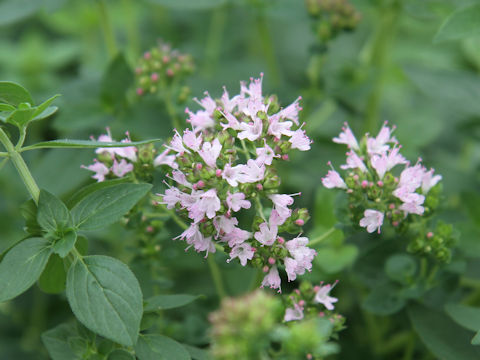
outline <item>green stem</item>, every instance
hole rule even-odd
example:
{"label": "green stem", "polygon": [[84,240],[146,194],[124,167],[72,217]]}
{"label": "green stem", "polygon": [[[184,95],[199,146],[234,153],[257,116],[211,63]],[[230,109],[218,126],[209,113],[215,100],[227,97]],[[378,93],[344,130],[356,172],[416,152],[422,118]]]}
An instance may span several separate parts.
{"label": "green stem", "polygon": [[111,24],[106,5],[105,0],[99,0],[97,1],[100,14],[100,21],[106,44],[109,55],[112,59],[116,55],[117,51],[117,47],[113,28]]}
{"label": "green stem", "polygon": [[23,158],[17,151],[5,132],[0,127],[0,142],[3,144],[9,155],[9,157],[12,161],[24,183],[26,187],[36,204],[38,204],[38,202],[40,191],[36,183]]}
{"label": "green stem", "polygon": [[378,28],[375,34],[375,37],[371,52],[368,59],[371,67],[376,70],[376,75],[373,84],[372,91],[367,101],[365,119],[365,132],[375,132],[379,121],[380,104],[382,99],[383,88],[388,62],[389,49],[392,45],[400,13],[400,6],[396,0],[389,6],[384,6],[380,13],[380,19]]}
{"label": "green stem", "polygon": [[259,288],[263,280],[265,274],[263,273],[262,269],[257,269],[256,273],[253,279],[252,280],[250,288],[250,291],[254,291],[255,289]]}
{"label": "green stem", "polygon": [[137,58],[139,51],[138,47],[139,43],[139,37],[137,21],[136,22],[137,16],[136,9],[134,5],[133,0],[123,0],[122,6],[123,4],[124,13],[126,16],[125,24],[127,41],[130,50],[130,54],[134,59]]}
{"label": "green stem", "polygon": [[335,227],[332,227],[323,234],[317,237],[310,241],[309,240],[309,245],[312,246],[313,246],[321,242],[327,238],[335,231]]}
{"label": "green stem", "polygon": [[250,160],[251,158],[250,154],[246,146],[244,139],[242,139],[240,140],[242,145],[243,151],[245,155],[247,158],[247,160]]}
{"label": "green stem", "polygon": [[26,135],[26,128],[24,125],[20,130],[20,134],[19,139],[15,147],[15,150],[18,152],[22,147],[24,143]]}
{"label": "green stem", "polygon": [[211,75],[214,71],[218,62],[222,40],[222,36],[224,32],[225,26],[227,19],[227,6],[222,6],[215,9],[212,14],[210,23],[209,32],[205,48],[205,59],[203,67],[206,74]]}
{"label": "green stem", "polygon": [[9,154],[6,152],[0,152],[0,157],[9,157]]}
{"label": "green stem", "polygon": [[8,162],[9,158],[8,157],[4,159],[0,162],[0,170],[4,167],[7,162]]}
{"label": "green stem", "polygon": [[171,120],[172,126],[175,129],[180,132],[183,128],[181,125],[171,98],[171,92],[168,88],[167,90],[166,88],[164,101],[167,111],[167,112]]}
{"label": "green stem", "polygon": [[208,256],[207,260],[209,267],[214,283],[217,294],[220,300],[224,298],[226,296],[226,292],[224,287],[223,284],[220,270],[216,262],[215,261],[214,256]]}
{"label": "green stem", "polygon": [[280,73],[278,69],[278,64],[273,45],[273,41],[269,30],[265,15],[262,9],[259,9],[259,13],[256,18],[256,22],[258,34],[267,64],[267,65],[272,81],[271,81],[274,86],[280,86]]}
{"label": "green stem", "polygon": [[410,334],[408,341],[406,345],[404,354],[403,359],[404,360],[412,360],[414,355],[415,346],[416,336],[414,331],[411,331]]}
{"label": "green stem", "polygon": [[265,218],[264,213],[263,206],[259,197],[257,196],[256,195],[255,200],[257,207],[257,211],[262,219],[265,221],[263,222],[267,222]]}

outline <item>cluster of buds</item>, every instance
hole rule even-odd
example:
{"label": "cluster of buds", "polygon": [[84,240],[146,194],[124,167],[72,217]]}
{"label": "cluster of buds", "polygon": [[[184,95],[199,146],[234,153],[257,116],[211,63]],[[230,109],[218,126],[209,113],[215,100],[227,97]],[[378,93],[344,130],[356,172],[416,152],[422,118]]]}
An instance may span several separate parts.
{"label": "cluster of buds", "polygon": [[439,221],[436,225],[434,231],[422,232],[409,243],[408,250],[413,253],[418,253],[422,255],[433,255],[439,262],[449,262],[451,258],[451,249],[455,244],[457,239],[454,233],[452,225]]}
{"label": "cluster of buds", "polygon": [[[204,108],[195,112],[186,109],[192,129],[185,130],[181,136],[177,131],[157,162],[170,166],[171,172],[168,177],[172,180],[164,194],[159,194],[159,204],[166,205],[168,209],[175,209],[186,219],[190,220],[190,227],[176,238],[183,239],[197,251],[215,252],[218,246],[230,255],[229,261],[237,258],[244,267],[248,262],[267,273],[261,285],[281,290],[281,282],[277,265],[285,265],[289,281],[311,269],[315,251],[306,246],[309,241],[307,237],[299,236],[287,241],[282,237],[283,233],[299,234],[309,217],[306,209],[291,209],[296,194],[278,194],[280,182],[275,163],[289,160],[288,152],[294,149],[305,151],[310,149],[311,140],[307,137],[298,120],[300,98],[281,110],[275,97],[263,97],[262,92],[263,74],[261,79],[252,79],[248,85],[242,82],[240,94],[230,98],[226,88],[221,99],[214,100],[208,94],[202,99],[196,101]],[[250,218],[247,229],[237,226],[241,215]]]}
{"label": "cluster of buds", "polygon": [[[405,231],[413,223],[418,221],[420,216],[428,216],[432,214],[439,202],[441,175],[434,175],[434,169],[427,170],[421,163],[421,158],[413,166],[400,153],[401,146],[392,134],[395,128],[389,128],[386,121],[377,136],[372,138],[368,133],[359,143],[346,123],[339,136],[333,139],[334,142],[347,145],[349,149],[347,156],[346,164],[340,166],[346,173],[344,178],[334,169],[330,162],[331,169],[322,180],[323,185],[328,188],[338,188],[346,191],[349,198],[349,204],[353,221],[363,227],[370,233],[377,231],[380,233],[381,227],[386,219],[399,231]],[[437,258],[444,258],[443,250],[438,253]],[[419,247],[411,246],[416,252],[420,252]],[[399,170],[398,165],[404,165],[403,170]]]}
{"label": "cluster of buds", "polygon": [[182,54],[177,50],[172,50],[170,45],[165,43],[159,42],[158,46],[144,53],[143,57],[139,61],[135,70],[136,78],[136,92],[139,97],[148,93],[157,93],[157,91],[173,83],[181,80],[194,71],[193,58],[189,55]]}
{"label": "cluster of buds", "polygon": [[302,283],[299,289],[295,289],[287,298],[287,302],[290,307],[286,308],[284,319],[285,322],[300,320],[311,317],[320,317],[328,319],[333,324],[336,331],[339,331],[343,329],[344,319],[341,315],[333,313],[334,305],[339,299],[330,296],[329,294],[338,282],[338,280],[332,284],[323,284],[323,282],[316,286],[312,286],[310,282],[302,282]]}
{"label": "cluster of buds", "polygon": [[[210,314],[209,319],[212,324],[211,333],[211,349],[214,359],[269,359],[273,358],[281,360],[298,359],[323,359],[327,356],[338,351],[338,347],[331,340],[339,330],[343,329],[344,318],[339,315],[331,314],[327,315],[315,312],[314,316],[307,316],[301,321],[282,321],[283,308],[281,299],[260,291],[256,291],[240,298],[227,298],[222,301],[220,309]],[[306,301],[300,299],[300,295],[314,297],[316,288],[301,284],[305,291],[292,293],[291,298],[299,302]]]}
{"label": "cluster of buds", "polygon": [[[156,151],[152,144],[148,144],[138,147],[132,146],[122,147],[100,148],[96,149],[97,158],[93,159],[93,164],[86,166],[82,165],[81,167],[94,172],[93,178],[100,182],[110,179],[124,178],[129,176],[135,179],[148,182],[152,181],[154,167],[159,165],[158,161],[155,157]],[[92,140],[100,142],[115,142],[111,135],[110,129],[106,128],[107,134],[102,134],[96,139],[91,136]],[[126,138],[120,141],[128,144],[131,140],[128,132],[126,132]]]}
{"label": "cluster of buds", "polygon": [[322,43],[325,43],[334,38],[343,31],[349,31],[354,30],[361,18],[361,16],[347,0],[306,0],[306,6],[309,14],[315,21],[314,26],[315,32]]}

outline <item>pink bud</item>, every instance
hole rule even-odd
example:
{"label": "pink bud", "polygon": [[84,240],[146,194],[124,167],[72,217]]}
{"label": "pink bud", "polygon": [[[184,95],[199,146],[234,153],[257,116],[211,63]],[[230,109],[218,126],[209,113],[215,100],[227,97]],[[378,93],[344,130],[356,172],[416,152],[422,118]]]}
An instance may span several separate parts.
{"label": "pink bud", "polygon": [[353,190],[351,189],[347,189],[347,193],[351,194],[352,192],[353,194]]}
{"label": "pink bud", "polygon": [[254,247],[250,248],[252,249],[252,251],[256,252],[257,250],[258,249]]}
{"label": "pink bud", "polygon": [[201,163],[197,163],[196,165],[196,169],[199,170],[200,170],[204,167],[203,166]]}
{"label": "pink bud", "polygon": [[159,75],[156,73],[152,73],[151,75],[151,79],[153,82],[157,82],[159,78]]}
{"label": "pink bud", "polygon": [[164,63],[168,63],[170,61],[170,57],[166,55],[164,56],[163,56],[162,60]]}
{"label": "pink bud", "polygon": [[356,173],[353,177],[354,180],[357,181],[359,180],[359,177]]}
{"label": "pink bud", "polygon": [[167,69],[166,74],[167,76],[172,77],[174,74],[173,70],[171,69]]}
{"label": "pink bud", "polygon": [[143,71],[144,70],[140,67],[138,67],[135,69],[135,73],[138,75],[140,75]]}
{"label": "pink bud", "polygon": [[393,210],[394,208],[395,210],[395,204],[391,203],[390,205],[389,203],[389,209]]}
{"label": "pink bud", "polygon": [[433,232],[428,232],[426,236],[427,236],[428,239],[432,238],[434,236]]}
{"label": "pink bud", "polygon": [[305,305],[305,301],[304,300],[300,300],[298,304],[299,304],[299,306],[303,307]]}
{"label": "pink bud", "polygon": [[145,52],[144,55],[144,59],[149,60],[151,57],[151,53],[149,52]]}
{"label": "pink bud", "polygon": [[295,224],[299,226],[303,226],[305,222],[304,221],[303,219],[297,219],[295,222]]}
{"label": "pink bud", "polygon": [[289,159],[289,158],[288,154],[284,154],[283,156],[282,154],[282,160],[288,161]]}
{"label": "pink bud", "polygon": [[142,96],[144,92],[145,91],[141,88],[137,88],[136,92],[138,96]]}
{"label": "pink bud", "polygon": [[193,184],[192,188],[195,190],[197,190],[197,184]]}
{"label": "pink bud", "polygon": [[325,315],[325,313],[323,312],[319,312],[319,314],[317,314],[321,317],[324,317]]}
{"label": "pink bud", "polygon": [[216,177],[221,177],[222,173],[222,170],[221,169],[217,169],[216,172]]}
{"label": "pink bud", "polygon": [[308,353],[306,356],[307,360],[309,360],[313,359],[313,358],[312,354]]}
{"label": "pink bud", "polygon": [[262,184],[259,184],[259,182],[256,186],[256,187],[260,192],[261,190],[262,192],[263,188]]}
{"label": "pink bud", "polygon": [[314,286],[314,291],[317,292],[319,291],[321,287],[317,285],[318,286]]}
{"label": "pink bud", "polygon": [[205,182],[203,180],[199,180],[196,184],[198,189],[200,189],[204,187],[205,187]]}
{"label": "pink bud", "polygon": [[377,183],[377,184],[379,187],[383,187],[384,184],[383,181],[379,180]]}
{"label": "pink bud", "polygon": [[280,139],[276,137],[275,137],[274,136],[273,141],[276,143],[280,141]]}
{"label": "pink bud", "polygon": [[274,265],[276,261],[274,258],[270,257],[268,258],[268,262],[270,265]]}
{"label": "pink bud", "polygon": [[362,188],[366,188],[368,185],[368,181],[367,180],[363,180],[361,184]]}
{"label": "pink bud", "polygon": [[152,233],[154,230],[155,229],[151,226],[147,226],[146,230],[148,233]]}
{"label": "pink bud", "polygon": [[393,223],[392,221],[392,225],[395,227],[396,227],[400,224],[399,223],[398,221],[394,221]]}
{"label": "pink bud", "polygon": [[284,238],[279,236],[277,239],[278,243],[282,245],[282,244],[286,243],[285,242]]}
{"label": "pink bud", "polygon": [[369,182],[368,185],[369,187],[373,187],[374,183],[373,185],[373,182]]}
{"label": "pink bud", "polygon": [[269,268],[266,264],[262,269],[263,272],[266,273],[269,271]]}

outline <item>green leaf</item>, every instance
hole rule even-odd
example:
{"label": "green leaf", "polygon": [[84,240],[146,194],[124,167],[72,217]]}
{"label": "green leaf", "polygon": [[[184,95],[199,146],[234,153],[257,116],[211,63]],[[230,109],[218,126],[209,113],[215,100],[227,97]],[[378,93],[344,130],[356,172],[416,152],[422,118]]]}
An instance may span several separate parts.
{"label": "green leaf", "polygon": [[32,118],[35,111],[35,109],[33,108],[29,108],[25,109],[17,109],[14,111],[6,118],[6,122],[15,125],[20,128],[24,127],[29,122],[30,122]]}
{"label": "green leaf", "polygon": [[73,230],[72,230],[63,234],[63,235],[60,239],[56,241],[52,248],[54,252],[63,258],[67,256],[73,248],[77,239],[77,233]]}
{"label": "green leaf", "polygon": [[434,42],[436,43],[449,40],[456,40],[477,35],[480,34],[480,4],[474,3],[470,5],[457,10],[450,15],[441,26],[434,38]]}
{"label": "green leaf", "polygon": [[21,148],[21,152],[35,149],[48,148],[69,148],[73,149],[78,148],[82,148],[86,149],[91,148],[106,148],[117,147],[138,146],[161,141],[163,140],[159,139],[154,139],[142,141],[132,142],[127,143],[125,142],[101,142],[97,141],[81,140],[60,139],[56,140],[41,142]]}
{"label": "green leaf", "polygon": [[415,330],[428,349],[438,358],[444,360],[472,360],[480,358],[480,350],[469,343],[473,333],[464,329],[459,326],[443,313],[417,304],[408,306],[408,314]]}
{"label": "green leaf", "polygon": [[41,238],[31,238],[21,242],[11,249],[4,257],[0,265],[0,303],[14,298],[27,290],[40,276],[47,263],[48,259],[51,254],[51,250],[47,241]]}
{"label": "green leaf", "polygon": [[125,350],[121,349],[117,349],[108,354],[107,360],[135,360],[135,356]]}
{"label": "green leaf", "polygon": [[72,225],[70,213],[68,209],[62,201],[52,194],[42,189],[39,196],[37,220],[39,225],[46,231],[53,231],[51,232],[61,231]]}
{"label": "green leaf", "polygon": [[479,340],[480,326],[480,308],[473,307],[459,304],[452,304],[454,303],[445,305],[445,310],[448,315],[458,324],[463,327],[470,330],[477,332],[476,336],[472,339],[471,343],[476,345],[480,344]]}
{"label": "green leaf", "polygon": [[100,229],[117,221],[124,215],[151,189],[152,185],[148,184],[127,184],[120,184],[98,190],[88,195],[74,206],[71,211],[72,216],[75,226],[80,230],[95,230]]}
{"label": "green leaf", "polygon": [[366,298],[362,305],[362,307],[370,312],[375,314],[384,316],[393,314],[401,310],[406,304],[406,300],[400,296],[397,288],[390,283],[386,283],[378,286],[374,288]]}
{"label": "green leaf", "polygon": [[29,234],[41,236],[42,232],[42,227],[38,224],[37,217],[37,206],[33,200],[33,199],[28,200],[28,201],[21,205],[20,210],[21,214],[25,220],[25,229]]}
{"label": "green leaf", "polygon": [[[18,107],[19,104],[24,103],[30,103],[32,106],[34,103],[30,94],[26,89],[19,85],[15,83],[6,81],[0,81],[0,102],[3,103],[9,104],[13,106]],[[13,1],[10,2],[13,4]],[[0,14],[2,14],[1,10]]]}
{"label": "green leaf", "polygon": [[128,178],[121,178],[99,182],[95,182],[88,185],[80,189],[76,192],[73,195],[67,202],[67,206],[70,208],[74,207],[76,204],[88,195],[98,190],[116,185],[130,181]]}
{"label": "green leaf", "polygon": [[211,359],[211,358],[208,351],[203,349],[186,344],[182,344],[189,353],[192,359],[197,360],[207,360]]}
{"label": "green leaf", "polygon": [[71,345],[72,343],[72,339],[81,338],[75,325],[76,324],[62,324],[43,333],[41,337],[44,344],[52,360],[63,360],[68,359],[75,360],[79,360],[83,359],[82,355],[73,350]]}
{"label": "green leaf", "polygon": [[402,284],[407,284],[410,279],[412,279],[415,274],[417,269],[417,265],[415,261],[412,256],[405,254],[395,254],[388,258],[385,264],[385,272],[389,278]]}
{"label": "green leaf", "polygon": [[46,266],[41,275],[38,281],[39,288],[46,293],[53,294],[57,294],[61,293],[65,290],[66,276],[66,272],[64,262],[58,255],[52,254],[48,261]]}
{"label": "green leaf", "polygon": [[3,111],[14,111],[15,109],[15,107],[9,104],[0,103],[0,112]]}
{"label": "green leaf", "polygon": [[43,1],[19,0],[5,0],[0,3],[0,26],[10,25],[16,22],[24,19],[36,13],[43,4]]}
{"label": "green leaf", "polygon": [[54,106],[50,106],[37,115],[33,115],[35,116],[30,120],[33,121],[37,121],[45,119],[57,112],[58,108],[59,107]]}
{"label": "green leaf", "polygon": [[214,8],[224,4],[228,3],[229,0],[194,0],[196,1],[188,0],[146,0],[151,3],[167,7],[174,9],[185,10],[196,10]]}
{"label": "green leaf", "polygon": [[145,312],[152,312],[156,311],[176,308],[184,306],[189,304],[199,298],[199,296],[184,294],[176,294],[174,295],[157,295],[146,299],[144,309]]}
{"label": "green leaf", "polygon": [[110,63],[103,77],[101,85],[101,101],[108,107],[116,107],[125,103],[126,93],[134,83],[134,75],[123,54],[119,53]]}
{"label": "green leaf", "polygon": [[191,357],[187,350],[181,344],[170,338],[156,334],[148,334],[146,335],[140,335],[135,350],[137,357],[141,360],[190,360]]}
{"label": "green leaf", "polygon": [[142,294],[138,281],[128,267],[118,260],[106,256],[94,255],[78,260],[70,267],[67,277],[66,291],[67,297],[73,312],[79,321],[92,331],[120,344],[127,346],[132,346],[136,343],[143,311]]}
{"label": "green leaf", "polygon": [[43,113],[50,105],[54,100],[60,96],[61,96],[60,94],[56,94],[41,104],[35,107],[35,111],[33,115],[33,117],[36,117]]}
{"label": "green leaf", "polygon": [[322,270],[326,272],[331,274],[339,272],[345,268],[353,264],[358,255],[358,248],[354,245],[348,244],[350,245],[343,245],[339,247],[329,247],[321,248],[317,249],[317,255],[315,259],[315,263],[322,268]]}

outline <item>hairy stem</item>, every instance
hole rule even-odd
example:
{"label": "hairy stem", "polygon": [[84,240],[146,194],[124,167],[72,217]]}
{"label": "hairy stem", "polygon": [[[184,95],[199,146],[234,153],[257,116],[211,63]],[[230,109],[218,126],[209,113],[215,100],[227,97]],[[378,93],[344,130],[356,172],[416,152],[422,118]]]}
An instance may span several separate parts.
{"label": "hairy stem", "polygon": [[256,18],[256,22],[258,34],[267,64],[268,69],[271,76],[273,86],[279,86],[280,82],[280,73],[278,67],[277,58],[274,51],[273,42],[270,32],[268,28],[268,24],[264,13],[262,9],[259,9],[259,12]]}
{"label": "hairy stem", "polygon": [[8,153],[9,157],[12,161],[24,183],[28,191],[36,204],[38,204],[40,190],[34,179],[23,158],[17,151],[5,132],[0,127],[0,141],[4,146]]}
{"label": "hairy stem", "polygon": [[223,283],[220,270],[213,256],[208,256],[207,260],[212,277],[215,287],[218,296],[220,300],[224,298],[226,296],[226,292]]}
{"label": "hairy stem", "polygon": [[222,6],[215,9],[212,13],[210,23],[208,36],[205,48],[205,60],[203,65],[205,73],[211,75],[214,71],[217,65],[220,54],[221,45],[222,41],[222,36],[224,32],[225,26],[227,19],[227,6]]}
{"label": "hairy stem", "polygon": [[335,227],[332,227],[323,234],[315,238],[308,243],[310,244],[308,245],[313,246],[321,242],[327,238],[335,231]]}

